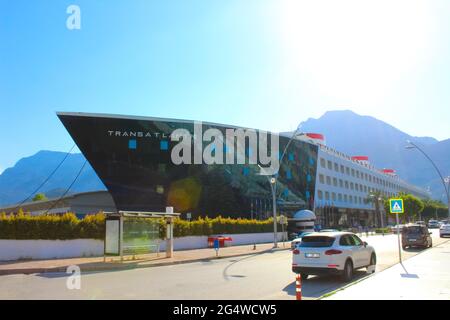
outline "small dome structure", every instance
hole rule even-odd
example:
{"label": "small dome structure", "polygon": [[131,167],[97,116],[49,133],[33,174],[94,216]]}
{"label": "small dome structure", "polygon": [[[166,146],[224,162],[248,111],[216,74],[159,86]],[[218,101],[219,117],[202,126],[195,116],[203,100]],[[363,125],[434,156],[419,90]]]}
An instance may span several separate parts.
{"label": "small dome structure", "polygon": [[315,220],[316,218],[316,217],[313,211],[309,210],[300,210],[293,215],[293,220],[301,220],[306,221]]}

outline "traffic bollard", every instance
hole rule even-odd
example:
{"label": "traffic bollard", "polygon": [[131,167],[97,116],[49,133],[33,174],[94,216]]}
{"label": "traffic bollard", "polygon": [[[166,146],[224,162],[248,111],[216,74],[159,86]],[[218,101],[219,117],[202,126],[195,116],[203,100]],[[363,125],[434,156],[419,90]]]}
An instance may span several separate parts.
{"label": "traffic bollard", "polygon": [[301,274],[297,274],[296,277],[296,300],[302,300],[302,293],[301,278]]}

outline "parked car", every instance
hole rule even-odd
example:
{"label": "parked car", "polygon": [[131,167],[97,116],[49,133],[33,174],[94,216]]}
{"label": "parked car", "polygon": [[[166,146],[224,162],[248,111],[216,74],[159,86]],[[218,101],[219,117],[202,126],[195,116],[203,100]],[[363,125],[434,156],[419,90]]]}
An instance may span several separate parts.
{"label": "parked car", "polygon": [[439,221],[435,220],[429,220],[428,224],[428,228],[440,228],[440,224]]}
{"label": "parked car", "polygon": [[397,233],[397,229],[401,230],[399,231],[401,232],[404,226],[405,225],[395,225],[391,227],[391,232],[396,233]]}
{"label": "parked car", "polygon": [[303,236],[305,236],[314,232],[300,232],[302,233],[298,233],[296,238],[291,241],[291,249],[293,250],[298,243],[301,242]]}
{"label": "parked car", "polygon": [[416,224],[410,224],[403,227],[401,239],[402,239],[402,248],[405,249],[408,247],[432,247],[432,243],[431,232],[429,232],[427,227],[422,225]]}
{"label": "parked car", "polygon": [[439,234],[440,232],[440,237],[443,238],[445,236],[450,235],[450,224],[444,224],[440,227]]}
{"label": "parked car", "polygon": [[292,271],[296,273],[300,273],[303,280],[307,279],[309,275],[316,275],[331,274],[340,275],[343,281],[347,282],[351,280],[355,269],[374,267],[370,269],[374,272],[376,263],[376,254],[374,248],[363,241],[359,237],[353,233],[347,232],[331,232],[310,234],[303,237],[301,242],[298,243],[292,253]]}

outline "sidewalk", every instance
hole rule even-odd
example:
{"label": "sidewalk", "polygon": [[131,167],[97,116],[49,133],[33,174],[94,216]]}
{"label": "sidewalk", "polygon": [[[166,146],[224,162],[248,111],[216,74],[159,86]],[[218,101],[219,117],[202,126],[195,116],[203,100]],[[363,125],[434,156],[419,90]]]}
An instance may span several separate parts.
{"label": "sidewalk", "polygon": [[138,259],[132,260],[130,256],[126,256],[127,261],[120,262],[120,257],[107,257],[105,263],[102,257],[78,258],[43,260],[33,260],[4,262],[0,262],[0,275],[15,274],[26,274],[52,272],[66,272],[68,266],[73,265],[79,266],[82,272],[91,271],[109,271],[171,265],[176,264],[211,260],[232,257],[254,254],[258,254],[275,250],[288,250],[290,247],[290,242],[285,242],[285,247],[283,247],[283,243],[279,241],[277,249],[272,248],[274,243],[256,244],[256,249],[253,251],[253,245],[229,246],[231,247],[220,248],[218,258],[214,249],[210,248],[190,250],[174,251],[172,258],[165,258],[165,252],[161,252],[158,257],[156,254],[146,255],[137,255]]}
{"label": "sidewalk", "polygon": [[340,290],[324,299],[333,300],[443,300],[450,300],[450,240],[445,242],[414,256],[403,262],[403,265],[397,264],[379,273],[377,273],[355,284],[351,284],[342,290]]}

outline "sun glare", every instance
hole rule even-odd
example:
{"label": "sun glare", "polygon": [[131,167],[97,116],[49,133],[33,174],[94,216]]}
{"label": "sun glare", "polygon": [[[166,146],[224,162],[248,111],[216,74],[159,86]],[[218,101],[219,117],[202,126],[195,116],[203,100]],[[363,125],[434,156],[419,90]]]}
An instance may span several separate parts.
{"label": "sun glare", "polygon": [[427,59],[430,45],[431,18],[425,1],[418,2],[412,1],[309,1],[285,0],[280,11],[280,37],[283,44],[285,68],[291,71],[291,76],[302,74],[322,94],[335,98],[337,103],[342,102],[360,104],[368,98],[378,100],[393,87],[397,81],[405,77]]}

